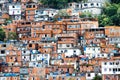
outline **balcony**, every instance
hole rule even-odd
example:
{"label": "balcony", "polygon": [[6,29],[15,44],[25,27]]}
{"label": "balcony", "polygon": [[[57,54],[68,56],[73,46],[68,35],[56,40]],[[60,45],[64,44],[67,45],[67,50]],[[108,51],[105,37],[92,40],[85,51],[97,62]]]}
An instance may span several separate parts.
{"label": "balcony", "polygon": [[31,31],[29,30],[19,30],[21,31],[17,31],[17,33],[29,33]]}
{"label": "balcony", "polygon": [[37,8],[37,4],[32,3],[28,3],[26,7],[26,10],[36,10]]}
{"label": "balcony", "polygon": [[48,41],[46,42],[52,42],[52,41],[56,42],[58,40],[54,38],[45,37],[47,38],[42,38],[41,41],[42,42],[46,41],[44,42]]}
{"label": "balcony", "polygon": [[30,27],[31,26],[31,22],[20,22],[18,25],[18,27]]}
{"label": "balcony", "polygon": [[52,30],[38,30],[34,32],[37,32],[35,33],[42,34],[51,34],[52,32]]}
{"label": "balcony", "polygon": [[20,75],[17,73],[4,73],[4,77],[14,77]]}
{"label": "balcony", "polygon": [[64,40],[66,41],[58,41],[58,44],[72,44],[73,42],[73,44],[77,42],[73,41],[70,41]]}
{"label": "balcony", "polygon": [[28,69],[26,68],[21,68],[20,70],[20,74],[28,74]]}
{"label": "balcony", "polygon": [[5,57],[7,55],[5,54],[0,54],[0,57]]}
{"label": "balcony", "polygon": [[59,29],[57,30],[54,31],[53,29],[53,34],[58,34],[62,33],[62,30]]}
{"label": "balcony", "polygon": [[106,38],[105,35],[101,35],[103,36],[95,36],[95,38]]}
{"label": "balcony", "polygon": [[37,10],[37,8],[26,8],[26,10]]}
{"label": "balcony", "polygon": [[80,33],[81,29],[79,28],[67,28],[67,31],[79,31]]}
{"label": "balcony", "polygon": [[3,4],[7,2],[7,0],[0,0],[0,4]]}
{"label": "balcony", "polygon": [[69,34],[58,34],[58,37],[77,37],[77,34],[76,33],[73,33]]}

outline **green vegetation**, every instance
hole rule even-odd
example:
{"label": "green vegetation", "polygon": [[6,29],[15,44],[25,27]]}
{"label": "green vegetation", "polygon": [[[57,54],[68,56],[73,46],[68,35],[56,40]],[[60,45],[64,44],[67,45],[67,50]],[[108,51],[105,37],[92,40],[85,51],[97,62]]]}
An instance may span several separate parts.
{"label": "green vegetation", "polygon": [[8,35],[8,40],[16,40],[17,38],[17,34],[14,32],[9,32]]}
{"label": "green vegetation", "polygon": [[0,41],[4,41],[4,40],[6,36],[4,31],[1,27],[0,30]]}
{"label": "green vegetation", "polygon": [[95,76],[93,80],[102,80],[102,77],[98,75],[96,76]]}
{"label": "green vegetation", "polygon": [[70,78],[66,79],[69,80],[74,80],[76,79]]}
{"label": "green vegetation", "polygon": [[[103,27],[106,26],[120,26],[120,0],[111,0],[111,3],[106,3],[106,5],[104,6],[102,14],[98,16],[99,26]],[[81,2],[81,1],[85,2],[88,0],[38,0],[45,5],[46,5],[51,8],[60,9],[65,8],[69,5],[66,5],[70,2]],[[80,18],[87,18],[85,17],[90,18],[95,18],[97,17],[90,14],[92,13],[85,12],[87,13],[82,13],[80,16]],[[58,15],[55,16],[59,17],[63,17],[68,16],[65,11],[60,11]]]}
{"label": "green vegetation", "polygon": [[12,23],[12,19],[8,18],[10,19],[6,19],[4,25],[8,25],[8,24]]}
{"label": "green vegetation", "polygon": [[88,0],[38,0],[45,5],[49,6],[51,8],[59,9],[66,8],[68,3],[71,2],[77,2],[84,1],[84,2]]}
{"label": "green vegetation", "polygon": [[111,0],[112,3],[120,3],[120,0]]}
{"label": "green vegetation", "polygon": [[104,26],[102,27],[107,26],[120,26],[120,3],[118,4],[112,3],[114,4],[107,3],[105,7],[103,9],[103,13],[99,16],[98,17],[99,22],[99,26]]}
{"label": "green vegetation", "polygon": [[55,15],[56,18],[66,18],[70,16],[65,9],[61,9],[63,10],[59,10],[58,14]]}
{"label": "green vegetation", "polygon": [[88,12],[83,12],[80,14],[80,18],[92,18],[92,13]]}

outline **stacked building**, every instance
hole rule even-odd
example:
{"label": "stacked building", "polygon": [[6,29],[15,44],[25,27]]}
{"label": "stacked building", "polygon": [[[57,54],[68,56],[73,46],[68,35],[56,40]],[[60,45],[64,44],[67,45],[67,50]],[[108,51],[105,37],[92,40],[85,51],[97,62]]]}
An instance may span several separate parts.
{"label": "stacked building", "polygon": [[[118,26],[113,26],[99,27],[98,21],[97,19],[89,18],[76,18],[62,19],[55,21],[51,19],[57,14],[58,10],[46,8],[40,8],[41,4],[37,4],[37,0],[34,0],[34,2],[27,0],[8,0],[10,1],[5,0],[4,4],[1,5],[3,10],[2,17],[1,16],[0,21],[3,17],[5,21],[1,23],[2,27],[6,33],[6,37],[8,37],[9,32],[15,32],[17,35],[17,40],[8,40],[5,42],[0,41],[0,80],[92,80],[96,76],[101,76],[103,80],[118,80],[119,78],[119,74],[120,68],[119,70],[120,42],[120,27]],[[7,9],[8,9],[8,11],[4,11]],[[97,5],[96,2],[95,5]],[[3,7],[6,6],[8,7]]]}

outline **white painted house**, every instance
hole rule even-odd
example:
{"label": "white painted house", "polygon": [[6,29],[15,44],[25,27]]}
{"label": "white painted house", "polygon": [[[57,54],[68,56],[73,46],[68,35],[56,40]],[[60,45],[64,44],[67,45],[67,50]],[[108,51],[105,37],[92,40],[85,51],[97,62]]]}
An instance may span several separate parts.
{"label": "white painted house", "polygon": [[120,74],[120,61],[118,60],[114,61],[106,61],[102,62],[101,66],[102,64],[102,74]]}
{"label": "white painted house", "polygon": [[88,47],[84,47],[84,51],[85,55],[89,56],[89,58],[98,57],[98,54],[100,57],[101,52],[101,48],[96,46],[95,47],[91,46],[86,46]]}
{"label": "white painted house", "polygon": [[50,18],[53,18],[58,12],[58,10],[49,8],[44,8],[46,9],[39,9],[35,11],[35,21],[46,21]]}
{"label": "white painted house", "polygon": [[95,74],[97,73],[86,73],[86,80],[93,80],[93,78],[97,75],[101,76],[101,73]]}
{"label": "white painted house", "polygon": [[19,3],[12,3],[8,5],[9,13],[10,16],[12,16],[12,18],[16,20],[20,20],[21,18],[21,4]]}
{"label": "white painted house", "polygon": [[0,0],[0,4],[4,4],[5,3],[9,1],[7,0]]}
{"label": "white painted house", "polygon": [[48,66],[49,64],[50,55],[48,54],[31,54],[31,62],[29,62],[29,66],[32,67],[42,67],[46,65]]}
{"label": "white painted house", "polygon": [[97,15],[101,14],[102,10],[103,5],[104,7],[105,2],[110,2],[110,0],[88,0],[87,2],[75,3],[76,2],[70,3],[68,4],[69,8],[70,8],[79,12],[89,12],[95,15]]}
{"label": "white painted house", "polygon": [[65,57],[71,57],[75,55],[79,56],[80,54],[81,56],[81,50],[76,48],[59,48],[57,52],[58,53],[64,53],[65,55]]}

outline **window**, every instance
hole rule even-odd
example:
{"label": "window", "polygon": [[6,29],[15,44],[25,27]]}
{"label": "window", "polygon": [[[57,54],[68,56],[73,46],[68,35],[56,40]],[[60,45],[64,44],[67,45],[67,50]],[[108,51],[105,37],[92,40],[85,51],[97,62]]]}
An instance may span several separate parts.
{"label": "window", "polygon": [[117,68],[113,68],[113,72],[116,72],[117,70]]}
{"label": "window", "polygon": [[30,11],[27,12],[30,13]]}
{"label": "window", "polygon": [[23,51],[23,53],[26,53],[26,51]]}
{"label": "window", "polygon": [[70,47],[71,46],[67,44],[66,47]]}
{"label": "window", "polygon": [[5,52],[5,50],[1,50],[1,54],[4,54]]}
{"label": "window", "polygon": [[107,71],[107,68],[104,68],[104,71]]}
{"label": "window", "polygon": [[28,16],[28,20],[30,17],[31,16]]}
{"label": "window", "polygon": [[15,8],[15,6],[12,6],[12,8]]}
{"label": "window", "polygon": [[24,25],[24,23],[20,23],[23,25]]}
{"label": "window", "polygon": [[12,57],[9,58],[12,59]]}
{"label": "window", "polygon": [[91,2],[91,6],[94,6],[93,2],[92,4]]}
{"label": "window", "polygon": [[77,50],[72,51],[75,53],[76,51]]}
{"label": "window", "polygon": [[93,34],[90,34],[91,37]]}
{"label": "window", "polygon": [[104,56],[104,54],[101,55]]}
{"label": "window", "polygon": [[64,50],[64,52],[67,52],[67,50]]}
{"label": "window", "polygon": [[77,8],[79,8],[79,5],[76,5]]}
{"label": "window", "polygon": [[53,77],[53,80],[57,79],[54,77]]}
{"label": "window", "polygon": [[27,8],[32,8],[32,6],[31,5],[27,5]]}
{"label": "window", "polygon": [[100,57],[99,53],[98,56],[99,57]]}
{"label": "window", "polygon": [[82,4],[81,7],[82,9]]}
{"label": "window", "polygon": [[47,34],[45,34],[45,37],[47,37]]}
{"label": "window", "polygon": [[73,26],[69,25],[68,28],[71,28]]}
{"label": "window", "polygon": [[62,49],[61,52],[62,53],[63,53]]}
{"label": "window", "polygon": [[88,75],[89,78],[91,76],[89,72]]}
{"label": "window", "polygon": [[112,65],[112,62],[110,62],[110,65]]}
{"label": "window", "polygon": [[10,31],[11,31],[11,29],[7,29]]}
{"label": "window", "polygon": [[72,4],[69,5],[72,6]]}
{"label": "window", "polygon": [[45,29],[45,25],[44,26],[43,24],[42,29]]}
{"label": "window", "polygon": [[84,6],[87,6],[87,4],[84,4]]}
{"label": "window", "polygon": [[33,5],[33,8],[35,8],[35,5]]}
{"label": "window", "polygon": [[26,24],[30,25],[31,23],[30,22],[26,22]]}
{"label": "window", "polygon": [[113,64],[114,66],[114,61]]}
{"label": "window", "polygon": [[43,14],[43,11],[40,11],[40,14]]}
{"label": "window", "polygon": [[105,63],[104,61],[104,65],[107,65],[106,61]]}
{"label": "window", "polygon": [[29,44],[29,47],[32,47],[32,44]]}
{"label": "window", "polygon": [[118,71],[120,71],[120,68],[118,68]]}
{"label": "window", "polygon": [[3,44],[2,47],[6,47],[6,44]]}
{"label": "window", "polygon": [[99,6],[98,2],[97,5],[98,6]]}
{"label": "window", "polygon": [[116,65],[119,65],[119,62],[116,62]]}
{"label": "window", "polygon": [[59,47],[62,47],[62,44],[59,44]]}
{"label": "window", "polygon": [[111,71],[111,68],[108,70]]}

